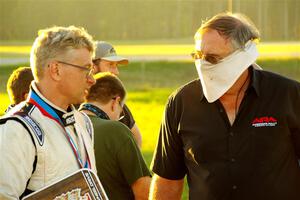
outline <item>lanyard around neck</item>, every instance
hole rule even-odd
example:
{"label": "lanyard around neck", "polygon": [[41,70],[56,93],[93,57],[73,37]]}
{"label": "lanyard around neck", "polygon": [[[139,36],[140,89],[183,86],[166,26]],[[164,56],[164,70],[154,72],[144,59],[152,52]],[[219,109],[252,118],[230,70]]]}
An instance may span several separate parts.
{"label": "lanyard around neck", "polygon": [[82,110],[87,110],[91,112],[97,116],[98,117],[102,119],[110,120],[108,119],[110,119],[108,115],[102,110],[96,106],[92,104],[88,103],[83,104],[80,108],[80,112]]}
{"label": "lanyard around neck", "polygon": [[[30,92],[30,97],[28,102],[34,105],[40,110],[43,115],[53,120],[59,124],[62,128],[64,130],[64,134],[70,145],[73,151],[73,152],[77,159],[80,168],[91,168],[91,166],[89,158],[86,147],[84,142],[83,141],[85,151],[86,153],[86,161],[84,165],[83,162],[80,156],[79,151],[76,145],[67,129],[65,128],[63,123],[59,116],[57,114],[54,109],[45,102],[33,91]],[[76,131],[75,127],[74,126],[74,131]]]}

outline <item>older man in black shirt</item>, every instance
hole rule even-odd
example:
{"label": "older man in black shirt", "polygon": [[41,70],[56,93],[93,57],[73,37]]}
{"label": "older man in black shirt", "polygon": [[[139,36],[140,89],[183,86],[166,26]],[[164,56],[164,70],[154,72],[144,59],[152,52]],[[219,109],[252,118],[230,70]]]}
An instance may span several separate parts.
{"label": "older man in black shirt", "polygon": [[183,186],[183,178],[187,175],[190,199],[213,200],[253,200],[284,199],[295,200],[300,199],[300,169],[297,161],[300,155],[300,83],[273,73],[262,70],[254,63],[258,56],[255,40],[259,38],[259,33],[253,24],[243,16],[230,14],[219,14],[203,24],[195,35],[196,49],[194,56],[199,78],[183,86],[171,95],[166,106],[165,115],[161,127],[158,143],[152,164],[152,169],[155,174],[152,185],[150,199],[180,199]]}

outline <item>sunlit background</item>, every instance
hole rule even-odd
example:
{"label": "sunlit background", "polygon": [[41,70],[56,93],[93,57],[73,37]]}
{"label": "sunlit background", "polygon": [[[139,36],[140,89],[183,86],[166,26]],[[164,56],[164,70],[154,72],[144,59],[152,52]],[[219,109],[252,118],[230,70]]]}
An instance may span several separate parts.
{"label": "sunlit background", "polygon": [[[62,26],[74,25],[84,27],[97,40],[107,40],[118,46],[117,51],[122,54],[127,55],[134,60],[145,60],[162,59],[158,55],[162,55],[163,59],[188,59],[189,54],[193,47],[193,35],[203,20],[207,19],[220,12],[232,11],[246,14],[257,26],[261,33],[261,43],[260,50],[262,56],[291,57],[299,56],[300,28],[300,0],[295,0],[0,0],[0,46],[0,54],[1,58],[0,63],[10,62],[4,57],[22,57],[21,62],[28,56],[29,49],[38,30],[55,25]],[[156,55],[156,57],[145,58],[144,55]],[[17,48],[6,47],[6,45],[17,45]],[[285,44],[277,45],[279,41]]]}
{"label": "sunlit background", "polygon": [[261,31],[263,41],[295,41],[299,40],[300,35],[300,1],[298,0],[1,0],[1,8],[0,17],[1,21],[0,36],[1,40],[31,41],[36,36],[37,30],[54,25],[68,25],[72,24],[84,27],[97,39],[108,40],[124,40],[124,43],[130,43],[131,40],[167,40],[174,39],[173,43],[191,42],[190,39],[203,20],[216,14],[230,9],[234,12],[240,12],[245,14],[251,18]]}
{"label": "sunlit background", "polygon": [[[257,26],[261,33],[261,42],[258,46],[261,56],[258,62],[265,70],[270,70],[300,81],[300,0],[0,0],[0,115],[2,115],[9,102],[6,92],[6,81],[12,70],[20,66],[29,66],[29,57],[30,47],[39,30],[55,25],[64,26],[74,25],[83,27],[97,40],[105,40],[114,44],[118,53],[130,59],[130,64],[126,67],[120,67],[120,77],[127,89],[128,93],[127,103],[131,109],[143,136],[142,152],[149,165],[157,139],[160,122],[165,104],[170,93],[179,86],[197,77],[195,67],[189,55],[193,48],[193,35],[203,21],[220,12],[231,11],[246,14]],[[187,186],[182,198],[187,200]]]}

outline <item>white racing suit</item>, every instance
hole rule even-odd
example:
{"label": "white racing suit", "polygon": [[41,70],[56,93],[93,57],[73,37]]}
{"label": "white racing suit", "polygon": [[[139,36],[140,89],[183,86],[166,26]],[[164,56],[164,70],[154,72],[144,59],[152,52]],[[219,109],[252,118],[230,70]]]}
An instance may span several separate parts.
{"label": "white racing suit", "polygon": [[[41,112],[40,105],[25,104],[25,103],[20,104],[7,113],[2,119],[0,126],[0,200],[11,199],[17,199],[27,190],[35,191],[56,181],[81,168],[77,158],[67,138],[65,129],[70,134],[78,149],[79,154],[84,163],[89,159],[90,167],[96,174],[95,160],[93,146],[93,132],[91,123],[88,117],[79,112],[72,107],[72,111],[68,113],[56,107],[41,95],[33,82],[29,97],[33,92],[39,97],[42,103],[46,103],[52,107],[65,113],[63,116],[68,115],[74,115],[73,124],[64,127]],[[15,115],[19,110],[23,110],[35,123],[31,124],[31,129],[35,129],[35,131],[29,131],[21,121],[22,117]],[[36,123],[39,127],[34,127]]]}

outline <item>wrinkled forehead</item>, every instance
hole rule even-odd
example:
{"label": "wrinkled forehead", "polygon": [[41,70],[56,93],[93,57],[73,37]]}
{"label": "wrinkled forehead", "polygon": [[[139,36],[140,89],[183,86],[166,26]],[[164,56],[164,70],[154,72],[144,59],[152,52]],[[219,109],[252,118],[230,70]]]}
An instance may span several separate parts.
{"label": "wrinkled forehead", "polygon": [[203,47],[203,36],[207,31],[208,33],[209,29],[205,29],[199,28],[195,34],[194,36],[195,44],[195,50],[197,51],[201,51]]}
{"label": "wrinkled forehead", "polygon": [[199,51],[203,51],[211,53],[215,53],[216,49],[219,49],[228,50],[231,48],[231,44],[230,40],[221,35],[220,35],[218,31],[213,29],[207,29],[204,31],[198,31],[195,35],[195,50]]}

